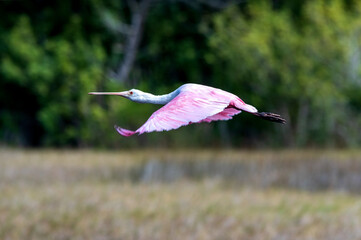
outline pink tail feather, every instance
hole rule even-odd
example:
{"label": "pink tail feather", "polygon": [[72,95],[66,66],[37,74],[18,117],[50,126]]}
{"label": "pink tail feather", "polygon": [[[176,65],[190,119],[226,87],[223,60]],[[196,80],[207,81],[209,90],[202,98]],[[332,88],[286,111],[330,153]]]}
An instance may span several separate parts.
{"label": "pink tail feather", "polygon": [[116,125],[114,127],[117,131],[118,133],[126,137],[132,136],[132,135],[136,133],[135,131],[131,131],[131,130],[124,129]]}
{"label": "pink tail feather", "polygon": [[240,101],[234,101],[232,105],[236,108],[236,109],[246,111],[244,112],[254,113],[258,111],[254,106],[247,104],[240,99],[238,100]]}

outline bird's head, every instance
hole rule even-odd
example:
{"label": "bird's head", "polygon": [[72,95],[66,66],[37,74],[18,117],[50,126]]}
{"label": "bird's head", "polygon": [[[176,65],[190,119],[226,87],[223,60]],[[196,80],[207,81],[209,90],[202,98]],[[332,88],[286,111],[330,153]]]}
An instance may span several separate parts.
{"label": "bird's head", "polygon": [[136,102],[138,102],[142,100],[145,93],[137,89],[131,89],[131,90],[119,92],[89,92],[90,95],[112,95],[121,96]]}

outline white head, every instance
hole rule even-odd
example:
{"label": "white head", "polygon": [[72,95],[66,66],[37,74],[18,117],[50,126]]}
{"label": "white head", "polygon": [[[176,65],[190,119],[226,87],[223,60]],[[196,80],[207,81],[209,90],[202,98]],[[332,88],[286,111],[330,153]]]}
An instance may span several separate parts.
{"label": "white head", "polygon": [[94,95],[115,95],[124,97],[132,101],[137,102],[144,102],[144,100],[146,100],[148,94],[141,91],[137,89],[131,89],[131,90],[120,92],[89,92],[89,94]]}
{"label": "white head", "polygon": [[172,93],[167,94],[158,96],[135,89],[131,89],[131,90],[120,92],[91,92],[88,94],[97,95],[116,95],[124,97],[132,101],[140,103],[163,104],[166,104],[172,100],[179,93],[177,90],[172,92]]}

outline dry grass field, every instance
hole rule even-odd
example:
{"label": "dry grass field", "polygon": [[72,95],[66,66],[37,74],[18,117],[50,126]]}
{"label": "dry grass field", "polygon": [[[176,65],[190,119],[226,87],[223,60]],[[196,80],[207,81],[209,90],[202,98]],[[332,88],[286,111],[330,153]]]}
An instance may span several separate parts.
{"label": "dry grass field", "polygon": [[19,150],[0,149],[0,239],[7,240],[30,239],[96,239],[100,240],[117,239],[261,239],[335,239],[350,240],[361,239],[361,151],[168,151],[97,152],[99,151]]}

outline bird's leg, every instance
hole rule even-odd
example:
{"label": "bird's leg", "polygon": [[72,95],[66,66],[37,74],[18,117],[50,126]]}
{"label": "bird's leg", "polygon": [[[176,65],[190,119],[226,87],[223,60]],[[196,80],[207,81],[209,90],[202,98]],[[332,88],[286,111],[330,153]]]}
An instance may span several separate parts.
{"label": "bird's leg", "polygon": [[284,124],[286,123],[286,120],[279,115],[274,113],[264,112],[254,112],[256,113],[251,113],[254,115],[262,118],[263,119],[274,122],[276,122]]}

